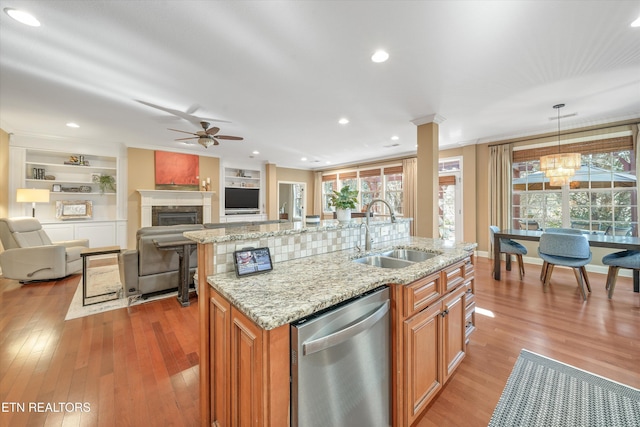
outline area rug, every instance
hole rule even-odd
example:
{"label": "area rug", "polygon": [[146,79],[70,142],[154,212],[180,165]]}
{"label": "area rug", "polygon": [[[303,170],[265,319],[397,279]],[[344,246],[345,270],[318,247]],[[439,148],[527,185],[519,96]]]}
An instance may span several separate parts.
{"label": "area rug", "polygon": [[[122,286],[120,282],[119,274],[117,265],[110,265],[106,266],[94,267],[88,269],[87,296],[86,303],[96,303],[82,306],[82,277],[80,280],[78,286],[70,304],[65,320],[69,320],[117,309],[141,304],[165,298],[177,296],[177,291],[171,292],[146,299],[142,299],[138,296],[125,298]],[[115,292],[114,294],[102,296],[92,297],[92,295],[99,295],[110,292]]]}
{"label": "area rug", "polygon": [[610,427],[615,426],[624,427],[640,425],[640,390],[621,384],[523,349],[518,358],[490,421],[489,427],[540,426],[577,426]]}

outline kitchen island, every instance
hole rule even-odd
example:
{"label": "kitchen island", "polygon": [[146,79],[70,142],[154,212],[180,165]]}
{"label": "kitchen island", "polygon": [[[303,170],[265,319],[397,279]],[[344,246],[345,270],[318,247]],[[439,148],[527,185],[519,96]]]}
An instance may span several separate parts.
{"label": "kitchen island", "polygon": [[[228,235],[215,234],[211,230],[188,232],[184,235],[198,242],[198,281],[201,331],[200,386],[202,425],[236,426],[245,424],[272,426],[288,425],[290,416],[289,375],[289,323],[384,285],[389,285],[391,293],[392,333],[392,409],[394,426],[409,426],[420,417],[429,401],[434,397],[463,357],[469,334],[473,329],[473,244],[452,244],[438,240],[408,237],[408,220],[399,224],[379,223],[371,227],[375,240],[371,254],[390,248],[407,248],[435,253],[433,258],[398,269],[384,268],[356,263],[355,259],[369,254],[353,248],[359,243],[361,226],[356,220],[353,224],[339,225],[333,221],[326,221],[317,227],[292,229],[280,225]],[[227,251],[244,246],[245,242],[268,246],[275,255],[274,271],[238,279],[227,267],[221,268],[216,262],[229,260],[216,258],[216,249]],[[278,260],[278,254],[288,259],[292,254],[279,251],[277,239],[291,239],[293,235],[314,241],[313,232],[330,243],[320,253],[312,254],[303,242],[286,240],[285,247],[307,252],[306,256],[288,260]],[[261,238],[275,239],[271,246]]]}

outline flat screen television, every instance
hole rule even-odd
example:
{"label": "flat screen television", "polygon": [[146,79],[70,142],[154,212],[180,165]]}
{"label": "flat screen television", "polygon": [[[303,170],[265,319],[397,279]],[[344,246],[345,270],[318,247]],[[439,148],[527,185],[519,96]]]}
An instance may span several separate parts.
{"label": "flat screen television", "polygon": [[236,212],[252,212],[259,211],[259,188],[243,188],[225,187],[225,210],[231,213]]}

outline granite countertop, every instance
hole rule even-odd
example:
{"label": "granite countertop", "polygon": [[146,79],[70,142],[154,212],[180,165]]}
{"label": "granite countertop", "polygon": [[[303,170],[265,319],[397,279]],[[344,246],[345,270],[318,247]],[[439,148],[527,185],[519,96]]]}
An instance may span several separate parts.
{"label": "granite countertop", "polygon": [[[238,278],[232,272],[207,277],[208,283],[248,317],[265,330],[270,330],[299,319],[385,284],[407,284],[440,270],[466,257],[478,245],[474,243],[461,243],[457,244],[429,238],[410,237],[406,239],[399,239],[383,247],[376,247],[368,253],[347,250],[306,257],[274,264],[274,270],[268,273]],[[369,254],[381,252],[392,247],[416,249],[439,254],[431,259],[398,269],[383,268],[353,262],[352,260]]]}
{"label": "granite countertop", "polygon": [[[350,223],[340,223],[336,220],[325,220],[316,225],[307,225],[301,222],[291,222],[267,224],[247,226],[232,226],[234,223],[229,223],[231,227],[227,228],[204,229],[185,232],[184,236],[199,243],[220,243],[238,240],[249,240],[266,237],[290,235],[313,232],[345,229],[350,228],[359,228],[365,219],[358,218],[354,218]],[[372,227],[390,224],[388,217],[372,218],[368,224]],[[397,218],[396,222],[409,222],[413,219],[405,218]]]}

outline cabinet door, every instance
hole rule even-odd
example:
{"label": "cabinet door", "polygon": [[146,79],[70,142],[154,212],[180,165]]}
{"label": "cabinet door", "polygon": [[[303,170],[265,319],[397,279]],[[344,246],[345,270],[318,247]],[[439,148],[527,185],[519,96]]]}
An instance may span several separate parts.
{"label": "cabinet door", "polygon": [[411,425],[442,386],[441,370],[438,363],[439,341],[441,317],[440,303],[426,309],[405,321],[403,329],[404,341],[404,388],[407,394],[405,398],[405,413],[406,425]]}
{"label": "cabinet door", "polygon": [[464,357],[466,348],[465,324],[466,312],[463,298],[466,288],[463,286],[452,293],[443,299],[442,304],[443,319],[442,328],[443,346],[442,344],[443,376],[443,383],[446,381],[460,363]]}
{"label": "cabinet door", "polygon": [[231,316],[231,308],[229,303],[224,299],[218,296],[216,292],[211,292],[212,296],[210,300],[210,368],[211,400],[210,404],[211,414],[211,420],[218,423],[217,425],[224,426],[230,426],[230,359],[229,336]]}
{"label": "cabinet door", "polygon": [[262,339],[262,330],[233,307],[232,309],[231,331],[231,426],[262,426],[264,422],[261,411],[263,386],[262,372],[263,368]]}

